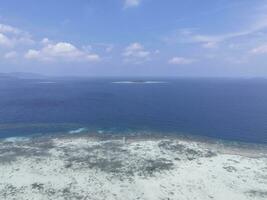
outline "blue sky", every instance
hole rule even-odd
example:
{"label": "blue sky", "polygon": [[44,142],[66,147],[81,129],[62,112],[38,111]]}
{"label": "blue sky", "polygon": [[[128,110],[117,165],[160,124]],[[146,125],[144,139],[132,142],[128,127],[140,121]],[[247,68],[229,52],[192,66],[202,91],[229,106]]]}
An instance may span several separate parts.
{"label": "blue sky", "polygon": [[253,1],[249,0],[170,0],[166,1],[160,0],[50,0],[43,1],[29,0],[9,0],[0,2],[0,72],[32,72],[53,75],[114,76],[226,76],[232,77],[239,76],[267,76],[267,0],[262,0]]}

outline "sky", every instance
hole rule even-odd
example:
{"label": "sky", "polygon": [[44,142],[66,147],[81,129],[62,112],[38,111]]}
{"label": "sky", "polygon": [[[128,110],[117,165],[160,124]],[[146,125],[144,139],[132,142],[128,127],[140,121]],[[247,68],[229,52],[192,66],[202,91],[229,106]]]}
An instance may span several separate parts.
{"label": "sky", "polygon": [[0,73],[17,72],[28,72],[60,76],[178,76],[201,77],[267,77],[267,0],[166,0],[48,0],[44,1],[28,0],[7,0],[0,2]]}

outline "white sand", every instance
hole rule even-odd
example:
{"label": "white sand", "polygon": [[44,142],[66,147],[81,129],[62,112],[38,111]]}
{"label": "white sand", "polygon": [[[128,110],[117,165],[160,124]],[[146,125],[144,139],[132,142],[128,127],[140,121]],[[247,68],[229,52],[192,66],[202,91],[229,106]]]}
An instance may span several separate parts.
{"label": "white sand", "polygon": [[264,152],[253,151],[249,153],[237,155],[237,149],[233,149],[219,145],[209,145],[202,143],[169,139],[159,140],[132,140],[125,143],[117,140],[109,140],[101,141],[95,138],[83,137],[68,137],[70,138],[49,139],[28,141],[0,142],[0,199],[37,200],[77,199],[104,200],[132,200],[136,199],[153,200],[163,199],[188,200],[194,199],[201,200],[211,199],[226,200],[267,199],[267,158]]}

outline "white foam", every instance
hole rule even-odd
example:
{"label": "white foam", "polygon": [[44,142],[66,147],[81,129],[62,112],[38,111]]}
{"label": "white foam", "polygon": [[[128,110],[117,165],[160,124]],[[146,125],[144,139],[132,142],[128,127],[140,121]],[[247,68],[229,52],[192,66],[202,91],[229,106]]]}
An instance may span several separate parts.
{"label": "white foam", "polygon": [[70,134],[75,134],[87,131],[87,128],[82,127],[84,128],[80,128],[73,130],[69,131]]}
{"label": "white foam", "polygon": [[14,142],[12,143],[19,142],[27,141],[30,139],[26,137],[10,137],[3,140],[6,142]]}

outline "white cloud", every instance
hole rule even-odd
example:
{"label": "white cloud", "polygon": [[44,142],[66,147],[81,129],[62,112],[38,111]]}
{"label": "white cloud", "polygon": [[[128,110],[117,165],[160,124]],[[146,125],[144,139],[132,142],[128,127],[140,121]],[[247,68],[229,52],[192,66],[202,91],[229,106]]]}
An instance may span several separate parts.
{"label": "white cloud", "polygon": [[195,59],[191,59],[182,57],[174,57],[169,60],[169,64],[178,65],[183,65],[190,64],[196,61]]}
{"label": "white cloud", "polygon": [[265,44],[260,46],[259,46],[251,50],[251,53],[256,54],[267,54],[267,44]]}
{"label": "white cloud", "polygon": [[[100,56],[96,54],[89,53],[85,51],[78,49],[77,47],[70,43],[64,42],[60,42],[53,44],[54,43],[45,43],[44,47],[38,50],[33,49],[27,50],[29,51],[25,54],[25,58],[30,59],[35,59],[45,61],[100,61]],[[45,42],[49,41],[45,40]]]}
{"label": "white cloud", "polygon": [[7,59],[11,59],[17,57],[17,52],[15,51],[10,51],[12,52],[8,52],[3,56]]}
{"label": "white cloud", "polygon": [[125,2],[124,1],[124,6],[125,8],[134,7],[138,6],[141,2],[141,0],[124,0]]}
{"label": "white cloud", "polygon": [[[251,38],[252,36],[257,37],[257,33],[258,34],[262,32],[263,35],[265,30],[266,32],[267,26],[267,7],[265,8],[260,9],[262,10],[257,9],[257,14],[254,13],[248,18],[246,28],[242,28],[241,27],[239,31],[234,31],[226,33],[210,34],[206,34],[198,33],[198,31],[200,30],[191,28],[180,29],[172,34],[164,38],[165,41],[171,43],[185,43],[198,44],[202,46],[204,48],[214,48],[218,46],[220,44],[227,41],[240,38],[243,37],[249,36]],[[238,20],[237,24],[237,28],[240,23]]]}
{"label": "white cloud", "polygon": [[1,33],[0,34],[0,46],[8,47],[12,46],[12,41],[5,35]]}
{"label": "white cloud", "polygon": [[30,59],[38,59],[40,54],[40,52],[36,50],[31,49],[29,50],[28,51],[25,55],[25,58]]}
{"label": "white cloud", "polygon": [[24,32],[17,28],[10,26],[11,25],[0,24],[0,46],[8,48],[10,48],[14,47],[18,45],[26,45],[33,44],[34,42],[31,38],[30,34],[29,34],[26,32]]}
{"label": "white cloud", "polygon": [[110,51],[111,53],[114,48],[114,46],[112,45],[108,45],[105,49],[105,51],[109,53]]}
{"label": "white cloud", "polygon": [[202,46],[202,47],[207,48],[216,48],[217,47],[217,43],[215,42],[206,42],[208,43],[204,43]]}
{"label": "white cloud", "polygon": [[88,54],[85,58],[86,60],[91,61],[100,61],[100,56],[97,54]]}
{"label": "white cloud", "polygon": [[0,24],[0,32],[3,33],[9,33],[16,34],[20,34],[23,32],[17,28],[10,26],[11,25]]}
{"label": "white cloud", "polygon": [[195,44],[193,43],[199,44],[204,48],[214,48],[218,46],[221,43],[228,40],[235,38],[249,35],[255,33],[255,32],[261,30],[259,29],[252,29],[244,31],[230,33],[214,35],[209,35],[197,34],[192,31],[187,31],[185,32],[183,28],[182,30],[180,30],[173,35],[165,38],[165,41],[172,43],[177,43],[175,42],[182,43],[189,43]]}
{"label": "white cloud", "polygon": [[144,58],[149,56],[150,54],[150,52],[149,51],[145,51],[143,46],[139,43],[133,43],[131,44],[127,47],[126,48],[123,54],[126,57],[135,57]]}
{"label": "white cloud", "polygon": [[[47,38],[43,38],[40,42],[35,43],[31,38],[30,34],[19,29],[5,24],[0,24],[0,47],[6,48],[10,48],[14,51],[10,51],[3,56],[9,59],[14,58],[18,55],[17,51],[20,51],[24,49],[28,49],[26,53],[24,54],[24,58],[31,60],[33,59],[37,60],[46,61],[80,61],[87,62],[100,61],[101,59],[98,54],[91,53],[91,50],[82,49],[78,48],[72,44],[67,42],[60,42],[56,43],[52,41]],[[36,48],[41,45],[41,48]],[[31,48],[28,47],[30,44]]]}
{"label": "white cloud", "polygon": [[[7,59],[15,58],[20,52],[24,51],[24,58],[29,60],[52,61],[65,61],[94,62],[102,60],[99,55],[91,52],[92,48],[88,49],[79,48],[72,44],[68,42],[59,42],[57,43],[52,41],[47,38],[43,38],[41,41],[37,42],[33,41],[30,34],[17,28],[4,24],[0,24],[0,45],[3,49],[7,48],[11,50],[2,56]],[[111,51],[112,49],[110,48],[106,51]],[[25,52],[27,48],[26,53]]]}
{"label": "white cloud", "polygon": [[45,44],[43,45],[48,44],[52,42],[48,39],[48,38],[44,38],[41,40],[41,44]]}
{"label": "white cloud", "polygon": [[148,60],[150,55],[151,55],[151,52],[146,50],[145,49],[141,44],[136,42],[131,44],[127,47],[125,49],[122,55],[125,57],[125,61],[130,61],[138,63],[141,62]]}
{"label": "white cloud", "polygon": [[93,48],[92,45],[85,45],[83,46],[82,47],[83,51],[90,52],[94,49]]}

